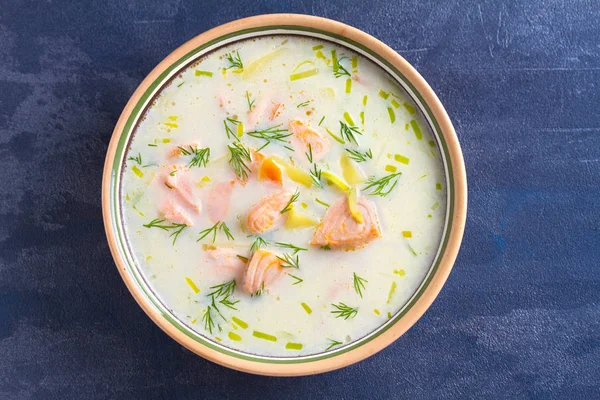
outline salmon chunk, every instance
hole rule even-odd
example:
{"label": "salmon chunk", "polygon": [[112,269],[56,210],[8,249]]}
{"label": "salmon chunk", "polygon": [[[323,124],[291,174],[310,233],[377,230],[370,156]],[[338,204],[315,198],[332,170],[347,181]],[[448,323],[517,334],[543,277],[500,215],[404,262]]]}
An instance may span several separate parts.
{"label": "salmon chunk", "polygon": [[200,200],[196,198],[193,192],[192,186],[187,177],[184,170],[178,170],[174,175],[168,174],[165,179],[165,184],[173,191],[177,194],[182,201],[188,205],[197,212],[201,212],[201,204]]}
{"label": "salmon chunk", "polygon": [[247,224],[250,231],[255,234],[262,233],[272,228],[275,223],[283,219],[284,215],[280,213],[282,209],[284,209],[291,199],[293,195],[286,191],[281,191],[261,199],[258,203],[251,208],[248,215]]}
{"label": "salmon chunk", "polygon": [[228,248],[225,247],[221,248],[215,248],[204,252],[207,259],[214,263],[217,268],[222,268],[240,272],[246,267],[247,263],[238,257],[239,250],[232,248]]}
{"label": "salmon chunk", "polygon": [[213,223],[226,220],[228,215],[232,191],[234,186],[234,180],[229,182],[222,182],[214,184],[210,189],[206,198],[206,209],[208,216]]}
{"label": "salmon chunk", "polygon": [[302,122],[298,120],[292,120],[289,124],[289,128],[293,135],[294,144],[299,151],[303,152],[308,151],[310,145],[312,152],[312,156],[315,161],[323,158],[329,150],[330,146],[329,140],[310,128]]}
{"label": "salmon chunk", "polygon": [[363,247],[373,240],[381,237],[381,232],[375,206],[372,202],[364,197],[359,197],[357,201],[357,207],[363,218],[363,223],[358,223],[352,215],[349,207],[347,198],[344,197],[333,204],[328,210],[317,230],[310,244],[318,246],[323,246],[328,245],[333,248],[355,249]]}
{"label": "salmon chunk", "polygon": [[243,290],[252,295],[256,294],[285,273],[283,267],[281,267],[281,260],[274,254],[268,251],[259,248],[254,254],[247,267],[244,275],[242,284]]}
{"label": "salmon chunk", "polygon": [[274,100],[273,97],[274,97],[272,93],[269,93],[262,96],[260,100],[253,106],[251,111],[248,113],[247,122],[250,129],[254,129],[255,127],[266,115],[270,122],[277,117],[280,113],[283,107],[282,103]]}
{"label": "salmon chunk", "polygon": [[170,197],[166,197],[160,207],[159,206],[159,211],[163,216],[166,220],[176,224],[185,224],[188,226],[192,226],[193,224],[191,219],[187,212],[178,204]]}

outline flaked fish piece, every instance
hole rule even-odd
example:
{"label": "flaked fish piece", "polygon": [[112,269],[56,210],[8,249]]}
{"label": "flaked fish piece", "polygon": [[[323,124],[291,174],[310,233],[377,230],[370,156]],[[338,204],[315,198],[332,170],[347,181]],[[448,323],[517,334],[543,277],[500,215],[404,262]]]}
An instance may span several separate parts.
{"label": "flaked fish piece", "polygon": [[243,290],[252,295],[255,295],[267,287],[285,273],[284,269],[281,265],[281,260],[274,254],[266,250],[258,249],[254,254],[245,271],[242,284]]}
{"label": "flaked fish piece", "polygon": [[235,182],[233,180],[228,182],[220,182],[211,186],[205,200],[205,207],[208,216],[213,223],[226,220],[229,212],[231,196]]}
{"label": "flaked fish piece", "polygon": [[163,201],[158,210],[167,221],[178,224],[185,224],[192,227],[193,223],[191,219],[186,210],[169,196],[167,196]]}
{"label": "flaked fish piece", "polygon": [[252,233],[256,234],[265,232],[272,228],[276,223],[283,219],[284,215],[280,213],[286,206],[292,198],[293,194],[286,191],[280,191],[262,199],[249,210],[247,221],[248,228]]}
{"label": "flaked fish piece", "polygon": [[173,174],[166,174],[165,183],[168,188],[180,198],[183,202],[189,206],[195,211],[199,213],[201,210],[201,202],[194,194],[192,185],[186,175],[186,169],[182,169]]}
{"label": "flaked fish piece", "polygon": [[381,237],[381,231],[376,210],[374,203],[364,197],[357,198],[357,208],[363,219],[362,223],[357,222],[350,210],[347,197],[343,197],[332,205],[328,210],[317,230],[310,244],[318,246],[324,246],[328,245],[332,248],[354,249],[363,247],[377,238]]}
{"label": "flaked fish piece", "polygon": [[313,160],[320,160],[326,155],[330,147],[330,143],[328,139],[322,136],[314,130],[310,128],[300,120],[292,120],[289,124],[289,130],[293,133],[292,140],[297,150],[301,152],[305,152],[309,150],[309,145],[310,145]]}

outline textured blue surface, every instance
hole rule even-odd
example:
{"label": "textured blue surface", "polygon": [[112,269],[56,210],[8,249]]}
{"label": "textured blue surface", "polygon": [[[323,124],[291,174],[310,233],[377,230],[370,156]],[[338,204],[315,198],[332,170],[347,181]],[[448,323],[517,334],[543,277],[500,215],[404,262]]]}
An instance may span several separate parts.
{"label": "textured blue surface", "polygon": [[[597,0],[419,1],[379,2],[355,0],[303,1],[171,2],[124,1],[92,3],[61,1],[12,2],[0,1],[0,399],[183,398],[297,398],[306,399],[405,398],[416,399],[485,398],[600,398],[600,27],[600,6]],[[165,335],[142,312],[124,286],[110,256],[103,231],[100,200],[101,171],[110,134],[127,99],[148,72],[173,49],[204,30],[241,17],[270,12],[298,12],[334,18],[357,27],[383,40],[410,61],[432,85],[445,105],[461,139],[470,181],[469,214],[464,242],[454,270],[435,304],[408,333],[382,352],[354,366],[320,376],[285,379],[252,376],[218,367],[190,353]]]}

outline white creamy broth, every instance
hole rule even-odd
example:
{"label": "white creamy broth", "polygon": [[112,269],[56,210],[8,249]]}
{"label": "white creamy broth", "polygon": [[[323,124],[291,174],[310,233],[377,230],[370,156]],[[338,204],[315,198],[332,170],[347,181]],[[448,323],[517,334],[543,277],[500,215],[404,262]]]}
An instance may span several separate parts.
{"label": "white creamy broth", "polygon": [[[445,220],[446,186],[442,161],[428,125],[406,93],[372,62],[343,47],[325,41],[293,36],[274,36],[242,41],[217,49],[182,71],[161,91],[137,127],[129,149],[122,184],[122,205],[126,233],[141,273],[157,296],[182,322],[200,334],[229,347],[253,354],[276,356],[308,355],[336,349],[362,338],[385,323],[404,306],[425,278],[439,246]],[[252,207],[270,195],[283,196],[284,204],[275,210],[272,226],[266,212],[252,212]],[[247,150],[253,159],[239,158],[246,167],[232,168],[230,148]],[[320,236],[332,244],[310,244],[329,226],[344,237],[334,242],[332,230]],[[258,271],[269,264],[269,275],[257,274],[254,282],[246,270],[253,260]],[[352,226],[370,226],[372,236],[360,238],[349,231]],[[329,224],[326,214],[339,208],[346,222]],[[348,207],[356,201],[365,205],[353,214]],[[254,243],[263,245],[256,254],[250,249]],[[299,249],[282,246],[275,243],[291,244]],[[372,206],[375,217],[365,211]],[[339,177],[339,184],[328,173]],[[264,255],[264,265],[257,262]]]}

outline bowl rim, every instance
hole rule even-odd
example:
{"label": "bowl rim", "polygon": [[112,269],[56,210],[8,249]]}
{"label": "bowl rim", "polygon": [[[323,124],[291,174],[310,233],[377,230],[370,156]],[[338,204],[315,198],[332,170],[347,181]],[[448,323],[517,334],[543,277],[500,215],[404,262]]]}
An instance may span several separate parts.
{"label": "bowl rim", "polygon": [[[467,184],[464,162],[459,142],[451,122],[443,106],[429,85],[411,65],[392,49],[377,39],[362,31],[340,22],[320,17],[297,14],[266,14],[241,19],[218,26],[191,39],[172,52],[151,71],[138,87],[127,103],[115,127],[108,147],[103,174],[102,191],[102,206],[105,229],[110,249],[120,275],[134,298],[147,315],[166,333],[189,350],[215,363],[244,372],[274,376],[295,376],[322,373],[347,366],[371,356],[389,345],[408,330],[419,319],[435,300],[453,267],[462,239],[466,219],[467,203]],[[118,227],[113,208],[114,184],[118,177],[115,171],[116,152],[123,146],[122,137],[127,131],[132,115],[139,111],[141,99],[159,84],[170,68],[182,69],[178,65],[197,49],[246,33],[277,30],[296,30],[327,35],[359,47],[396,72],[413,91],[414,100],[424,108],[421,112],[433,123],[432,130],[437,131],[441,144],[440,152],[444,153],[448,193],[446,233],[443,237],[436,263],[415,294],[403,309],[379,334],[363,342],[359,339],[343,351],[334,352],[326,357],[309,357],[305,362],[299,358],[286,358],[287,362],[278,362],[268,357],[241,357],[233,352],[224,352],[195,339],[176,327],[170,319],[156,308],[127,268],[128,262],[122,253],[116,231]]]}

